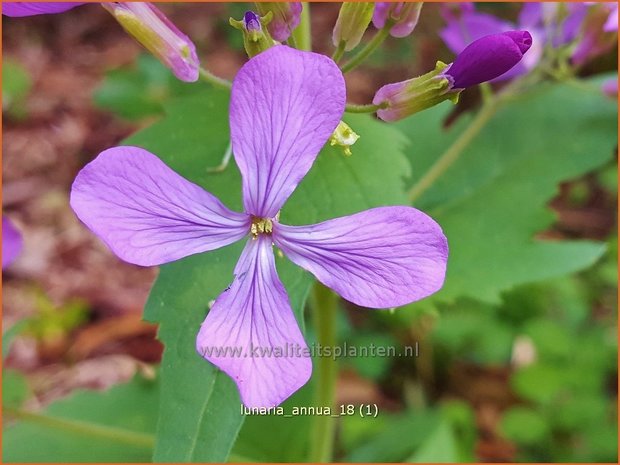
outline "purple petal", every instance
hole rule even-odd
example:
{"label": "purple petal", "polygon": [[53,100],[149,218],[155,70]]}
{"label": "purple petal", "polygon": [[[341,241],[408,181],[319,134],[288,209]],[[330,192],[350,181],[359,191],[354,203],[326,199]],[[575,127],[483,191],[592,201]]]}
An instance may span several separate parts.
{"label": "purple petal", "polygon": [[345,85],[341,71],[330,58],[316,53],[299,51],[285,46],[275,46],[250,59],[240,70],[234,80],[230,106],[230,121],[232,145],[235,158],[243,177],[243,193],[245,212],[259,217],[273,218],[311,167],[317,155],[338,124],[343,114],[345,101]]}
{"label": "purple petal", "polygon": [[532,44],[532,37],[528,31],[510,31],[499,34],[495,34],[478,39],[469,45],[458,55],[453,63],[445,73],[453,77],[455,89],[464,88],[494,79],[502,75],[519,63]]}
{"label": "purple petal", "polygon": [[440,36],[448,48],[455,54],[459,54],[472,42],[488,35],[497,34],[515,29],[513,24],[499,19],[491,15],[483,13],[473,12],[464,15],[458,20],[448,22],[448,25],[440,32]]}
{"label": "purple petal", "polygon": [[447,241],[439,225],[426,214],[411,207],[382,207],[308,226],[287,226],[274,223],[274,242],[293,262],[312,273],[320,281],[348,300],[361,306],[376,308],[388,308],[404,305],[428,296],[441,288],[444,281],[448,251]]}
{"label": "purple petal", "polygon": [[22,236],[9,219],[9,218],[3,215],[2,218],[2,267],[3,269],[15,260],[21,251],[23,245]]}
{"label": "purple petal", "polygon": [[616,4],[612,9],[605,23],[603,28],[604,32],[611,32],[618,31],[618,5]]}
{"label": "purple petal", "polygon": [[543,23],[543,8],[541,4],[536,2],[530,2],[528,3],[524,3],[519,14],[518,21],[517,21],[520,28],[527,29],[534,27],[540,27]]}
{"label": "purple petal", "polygon": [[159,265],[197,253],[215,249],[235,242],[249,233],[250,220],[248,216],[230,211],[214,196],[174,172],[153,154],[141,148],[127,146],[111,148],[105,151],[81,170],[74,181],[71,194],[71,206],[81,221],[109,246],[115,254],[127,262],[145,266]]}
{"label": "purple petal", "polygon": [[[255,240],[249,240],[235,269],[235,278],[231,287],[220,295],[209,312],[201,327],[196,343],[198,353],[229,375],[237,384],[243,403],[249,408],[277,406],[307,382],[311,374],[312,366],[307,347],[295,319],[285,290],[277,275],[270,237],[260,236]],[[235,354],[234,349],[241,352]]]}
{"label": "purple petal", "polygon": [[395,23],[390,29],[390,33],[393,37],[402,38],[407,36],[412,33],[416,26],[418,21],[423,2],[376,2],[372,20],[374,26],[380,30],[384,27],[388,17],[395,19]]}
{"label": "purple petal", "polygon": [[12,3],[6,2],[2,2],[2,14],[11,17],[21,17],[45,14],[51,14],[64,12],[86,3],[87,2],[16,2]]}

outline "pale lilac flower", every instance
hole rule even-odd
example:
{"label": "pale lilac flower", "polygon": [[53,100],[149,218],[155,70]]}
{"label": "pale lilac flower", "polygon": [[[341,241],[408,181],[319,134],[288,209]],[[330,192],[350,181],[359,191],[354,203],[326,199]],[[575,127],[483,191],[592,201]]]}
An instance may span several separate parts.
{"label": "pale lilac flower", "polygon": [[[234,155],[242,177],[243,213],[232,212],[207,191],[179,176],[152,154],[138,147],[116,147],[103,152],[79,173],[72,188],[71,204],[78,217],[123,260],[140,265],[158,265],[246,239],[246,245],[236,266],[232,284],[216,300],[201,326],[195,345],[199,353],[233,378],[247,407],[268,407],[278,405],[308,381],[313,366],[304,340],[275,267],[274,243],[295,263],[314,274],[318,280],[355,304],[376,308],[390,308],[419,300],[439,290],[444,282],[448,247],[440,227],[427,215],[409,206],[382,207],[308,226],[290,226],[280,223],[279,210],[311,167],[317,155],[340,121],[345,107],[345,82],[337,64],[323,55],[295,50],[286,46],[275,46],[250,59],[239,71],[233,83],[230,106],[230,128]],[[208,348],[239,347],[246,349],[246,357],[213,351]],[[280,350],[280,356],[252,357],[251,348]]]}
{"label": "pale lilac flower", "polygon": [[[127,32],[171,70],[178,79],[187,82],[194,82],[198,80],[199,74],[199,62],[193,42],[184,34],[158,9],[153,4],[146,2],[102,2],[101,5],[109,11]],[[3,15],[18,17],[33,15],[60,13],[85,3],[39,3],[22,2],[18,3],[3,3]]]}
{"label": "pale lilac flower", "polygon": [[618,3],[613,4],[613,5],[606,21],[603,28],[605,32],[618,32]]}
{"label": "pale lilac flower", "polygon": [[393,37],[402,38],[411,34],[417,25],[423,4],[423,2],[376,2],[372,20],[375,27],[379,29],[383,28],[388,20],[393,21],[394,25],[390,29],[390,33]]}
{"label": "pale lilac flower", "polygon": [[9,218],[3,215],[2,218],[2,267],[3,269],[15,260],[21,251],[23,245],[22,236],[9,219]]}
{"label": "pale lilac flower", "polygon": [[614,77],[604,81],[601,86],[601,89],[605,95],[615,100],[617,99],[618,95],[618,78]]}
{"label": "pale lilac flower", "polygon": [[287,40],[290,36],[292,32],[300,23],[302,10],[303,9],[302,2],[256,2],[256,7],[261,16],[265,16],[272,11],[273,17],[267,28],[273,38],[277,41],[282,42]]}
{"label": "pale lilac flower", "polygon": [[463,89],[494,79],[504,74],[519,63],[532,44],[532,38],[528,31],[509,31],[499,34],[494,34],[483,37],[468,45],[456,58],[453,63],[448,65],[438,62],[436,69],[422,76],[400,82],[384,85],[376,93],[372,103],[381,107],[377,112],[377,116],[385,121],[396,121],[433,106],[445,100],[455,100]]}

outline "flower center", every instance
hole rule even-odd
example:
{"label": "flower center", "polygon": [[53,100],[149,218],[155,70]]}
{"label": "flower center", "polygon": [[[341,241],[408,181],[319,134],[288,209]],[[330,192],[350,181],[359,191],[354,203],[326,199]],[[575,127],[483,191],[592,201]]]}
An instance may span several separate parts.
{"label": "flower center", "polygon": [[259,234],[271,234],[273,229],[273,224],[271,219],[264,218],[252,217],[252,222],[250,230],[251,233],[254,238],[258,237]]}

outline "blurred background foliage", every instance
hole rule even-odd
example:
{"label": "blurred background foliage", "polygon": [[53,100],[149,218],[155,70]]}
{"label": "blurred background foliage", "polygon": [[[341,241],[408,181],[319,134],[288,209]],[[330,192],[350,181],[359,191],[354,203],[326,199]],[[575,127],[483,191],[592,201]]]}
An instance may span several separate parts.
{"label": "blurred background foliage", "polygon": [[[616,49],[582,69],[584,87],[556,83],[544,84],[503,109],[464,152],[462,158],[415,203],[443,225],[452,248],[446,287],[431,299],[391,312],[366,311],[340,301],[338,344],[417,347],[419,357],[355,357],[339,359],[337,404],[379,405],[378,418],[348,416],[338,419],[334,460],[356,462],[469,462],[474,461],[617,462],[617,204],[616,105],[598,93],[599,76],[617,68]],[[66,196],[76,171],[97,153],[139,131],[128,140],[150,148],[176,170],[222,197],[232,208],[239,205],[238,172],[232,164],[222,175],[207,174],[206,167],[217,165],[228,141],[226,96],[204,85],[179,83],[157,60],[140,52],[103,11],[79,9],[62,16],[3,21],[3,210],[15,217],[26,238],[25,254],[3,277],[3,457],[5,461],[145,461],[175,458],[174,430],[184,430],[182,407],[165,400],[177,396],[200,400],[205,396],[201,377],[212,376],[201,359],[182,359],[193,350],[193,334],[210,296],[226,286],[235,250],[195,257],[164,267],[145,311],[146,320],[160,323],[162,341],[185,341],[163,357],[154,325],[140,320],[156,272],[121,264],[80,226],[68,208]],[[447,103],[389,127],[360,115],[347,120],[362,137],[349,160],[328,146],[283,213],[294,222],[318,219],[386,203],[406,203],[406,191],[466,126],[480,97],[472,88],[455,109]],[[217,413],[195,418],[197,432],[234,431],[230,440],[203,444],[187,459],[245,461],[306,461],[313,417],[250,417],[221,424]],[[451,60],[436,33],[441,24],[436,5],[426,5],[417,32],[405,40],[388,39],[383,50],[347,77],[350,102],[367,102],[378,85],[422,73],[438,59]],[[192,37],[214,71],[230,78],[244,59],[240,35],[226,24],[228,16],[241,17],[247,4],[165,5],[165,12]],[[315,3],[312,7],[314,48],[330,54],[330,35],[338,6]],[[281,262],[277,264],[293,300],[302,302],[310,282],[306,275]],[[208,407],[239,404],[231,381],[223,378]],[[486,4],[481,9],[513,19],[520,8],[514,4]],[[312,381],[284,405],[312,405]],[[201,306],[194,314],[176,314],[168,307]],[[316,338],[308,321],[305,336],[312,342]]]}

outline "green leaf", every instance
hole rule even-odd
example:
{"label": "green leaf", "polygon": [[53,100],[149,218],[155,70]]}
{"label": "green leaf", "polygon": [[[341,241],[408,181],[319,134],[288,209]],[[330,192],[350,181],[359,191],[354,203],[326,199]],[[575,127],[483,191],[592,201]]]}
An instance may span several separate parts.
{"label": "green leaf", "polygon": [[18,371],[10,369],[4,369],[2,372],[2,403],[3,407],[20,407],[30,394],[30,390],[26,378]]}
{"label": "green leaf", "polygon": [[354,462],[400,462],[405,460],[430,437],[430,433],[438,427],[441,421],[439,416],[436,412],[428,411],[416,411],[401,415],[395,415],[385,420],[383,429],[354,450],[347,456],[345,461]]}
{"label": "green leaf", "polygon": [[[160,323],[159,339],[166,345],[161,369],[162,394],[155,455],[155,461],[225,461],[243,422],[236,388],[229,378],[195,353],[195,337],[208,309],[208,302],[216,298],[232,281],[234,267],[243,245],[239,243],[213,252],[197,255],[163,266],[145,309],[145,319]],[[314,166],[282,211],[281,220],[289,224],[305,224],[355,212],[374,206],[405,203],[404,178],[408,173],[408,163],[401,150],[406,140],[398,132],[362,114],[346,120],[362,137],[355,146],[353,156],[345,159],[339,150],[328,146],[323,150]],[[205,91],[170,103],[162,120],[128,139],[126,143],[144,147],[157,155],[173,169],[215,195],[231,208],[238,210],[242,208],[240,175],[233,161],[223,173],[209,174],[206,168],[218,165],[229,142],[228,113],[228,95],[220,91]],[[303,329],[303,306],[311,281],[309,275],[283,258],[277,258],[278,272],[287,290],[298,321]]]}
{"label": "green leaf", "polygon": [[11,59],[5,58],[2,64],[3,69],[2,78],[2,102],[3,110],[8,110],[13,117],[20,119],[26,116],[25,110],[21,105],[28,94],[32,86],[32,80],[27,70],[18,62]]}
{"label": "green leaf", "polygon": [[456,442],[453,432],[448,422],[444,420],[440,423],[414,454],[405,461],[408,463],[454,463],[458,461],[458,456]]}
{"label": "green leaf", "polygon": [[164,103],[173,96],[186,94],[198,87],[190,84],[184,83],[175,78],[165,66],[150,54],[143,54],[138,57],[135,68],[114,69],[107,72],[102,83],[93,96],[94,103],[99,107],[113,112],[124,118],[131,120],[141,119],[150,116],[162,114],[164,109]]}
{"label": "green leaf", "polygon": [[3,433],[3,462],[149,462],[152,456],[154,427],[157,416],[158,382],[136,378],[128,384],[116,386],[105,392],[83,391],[74,393],[71,397],[57,401],[41,412],[29,412],[22,409],[3,409],[6,421]]}
{"label": "green leaf", "polygon": [[[603,165],[611,159],[616,141],[617,106],[596,91],[568,85],[547,85],[537,91],[528,94],[502,108],[464,151],[458,160],[414,204],[433,216],[443,228],[448,238],[450,250],[446,283],[435,299],[451,301],[460,296],[468,296],[494,303],[499,302],[500,292],[521,284],[570,273],[591,265],[604,252],[604,245],[588,241],[558,241],[536,239],[535,235],[549,227],[555,219],[547,204],[556,193],[559,182],[578,177]],[[470,118],[464,118],[448,131],[442,130],[442,121],[450,108],[445,104],[396,124],[409,136],[411,143],[408,153],[413,165],[414,182],[421,177],[470,122]]]}
{"label": "green leaf", "polygon": [[500,428],[504,435],[509,439],[519,444],[526,445],[533,445],[542,443],[547,437],[549,433],[549,428],[546,420],[541,414],[536,411],[526,407],[513,407],[505,413],[502,419]]}

